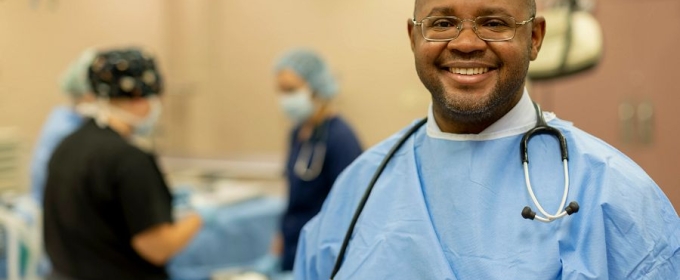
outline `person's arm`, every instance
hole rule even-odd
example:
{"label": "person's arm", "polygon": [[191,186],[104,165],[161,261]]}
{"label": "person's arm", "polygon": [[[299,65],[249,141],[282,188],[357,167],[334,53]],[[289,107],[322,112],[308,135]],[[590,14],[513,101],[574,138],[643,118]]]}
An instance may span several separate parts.
{"label": "person's arm", "polygon": [[248,269],[261,274],[270,275],[275,274],[281,272],[282,261],[281,256],[283,252],[283,239],[281,234],[279,231],[274,237],[270,246],[270,249],[268,253],[262,256],[253,262]]}
{"label": "person's arm", "polygon": [[132,152],[123,159],[118,175],[119,181],[117,188],[119,198],[121,202],[122,213],[125,218],[130,236],[129,242],[134,250],[143,258],[153,264],[161,266],[188,244],[191,239],[200,229],[204,223],[205,215],[194,214],[178,221],[173,221],[172,214],[172,197],[159,170],[153,158],[140,152]]}
{"label": "person's arm", "polygon": [[280,256],[283,252],[283,237],[281,232],[278,232],[274,237],[271,244],[269,253],[276,256]]}
{"label": "person's arm", "polygon": [[199,216],[194,214],[174,223],[166,223],[151,227],[133,236],[131,243],[133,248],[137,251],[138,254],[151,263],[159,266],[163,265],[186,246],[195,234],[199,231],[202,226],[202,220]]}
{"label": "person's arm", "polygon": [[326,166],[329,170],[325,170],[328,180],[328,185],[333,185],[335,181],[342,171],[350,165],[354,160],[360,156],[363,151],[357,137],[350,127],[346,123],[342,122],[335,125],[330,133],[328,141],[327,159],[328,163]]}

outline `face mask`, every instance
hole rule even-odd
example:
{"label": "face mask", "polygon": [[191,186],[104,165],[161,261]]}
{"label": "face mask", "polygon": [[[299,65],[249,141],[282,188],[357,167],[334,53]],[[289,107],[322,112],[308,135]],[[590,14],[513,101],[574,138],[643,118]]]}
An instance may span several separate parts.
{"label": "face mask", "polygon": [[281,94],[280,101],[280,105],[282,109],[288,117],[292,120],[296,122],[301,122],[305,120],[311,116],[314,111],[314,104],[311,97],[311,92],[305,89],[301,89],[289,94]]}
{"label": "face mask", "polygon": [[145,118],[141,118],[109,104],[107,100],[100,100],[99,103],[100,103],[99,107],[104,109],[98,110],[96,119],[99,126],[104,127],[108,126],[109,117],[113,115],[133,127],[133,136],[140,137],[147,137],[152,133],[161,115],[161,105],[159,100],[155,98],[149,98],[150,110]]}
{"label": "face mask", "polygon": [[157,123],[160,118],[162,110],[162,107],[159,100],[155,98],[149,99],[150,107],[150,111],[146,117],[135,124],[134,125],[134,134],[138,136],[149,136],[153,131]]}

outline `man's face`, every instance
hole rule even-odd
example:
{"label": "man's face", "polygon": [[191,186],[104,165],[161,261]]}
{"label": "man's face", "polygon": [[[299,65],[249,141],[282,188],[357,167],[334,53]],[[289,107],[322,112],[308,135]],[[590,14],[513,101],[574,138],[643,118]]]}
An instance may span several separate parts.
{"label": "man's face", "polygon": [[[424,39],[420,27],[409,23],[408,28],[417,72],[424,85],[432,94],[435,113],[440,113],[441,117],[460,123],[476,124],[493,122],[509,111],[519,100],[522,94],[525,79],[530,61],[535,59],[542,42],[545,26],[543,18],[538,18],[525,25],[518,25],[515,37],[509,41],[497,42],[487,42],[480,39],[475,33],[470,22],[464,22],[463,28],[457,38],[448,42],[429,42]],[[474,19],[479,16],[511,16],[518,22],[529,19],[532,15],[525,0],[420,0],[416,3],[415,20],[419,22],[424,18],[430,16],[455,16],[462,19]]]}

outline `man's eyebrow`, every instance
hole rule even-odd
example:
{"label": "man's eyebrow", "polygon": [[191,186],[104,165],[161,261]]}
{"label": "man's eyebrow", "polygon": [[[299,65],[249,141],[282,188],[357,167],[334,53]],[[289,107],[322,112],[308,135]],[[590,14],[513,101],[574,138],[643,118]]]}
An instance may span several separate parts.
{"label": "man's eyebrow", "polygon": [[455,13],[455,11],[453,8],[449,7],[435,7],[429,12],[427,16],[440,15],[447,15],[447,16],[456,14]]}
{"label": "man's eyebrow", "polygon": [[478,11],[477,16],[489,16],[493,15],[498,16],[505,16],[514,17],[513,15],[509,13],[506,9],[499,7],[485,7],[483,8],[482,8]]}

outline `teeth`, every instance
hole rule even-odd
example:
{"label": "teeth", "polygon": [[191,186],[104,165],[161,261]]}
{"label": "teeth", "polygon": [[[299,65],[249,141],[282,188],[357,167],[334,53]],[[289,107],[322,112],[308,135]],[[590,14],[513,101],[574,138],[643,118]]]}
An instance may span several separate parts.
{"label": "teeth", "polygon": [[456,74],[469,75],[473,75],[482,74],[487,72],[490,70],[487,68],[449,68],[450,72]]}

